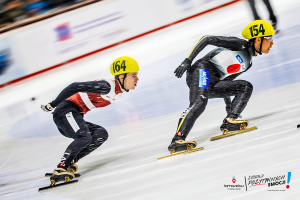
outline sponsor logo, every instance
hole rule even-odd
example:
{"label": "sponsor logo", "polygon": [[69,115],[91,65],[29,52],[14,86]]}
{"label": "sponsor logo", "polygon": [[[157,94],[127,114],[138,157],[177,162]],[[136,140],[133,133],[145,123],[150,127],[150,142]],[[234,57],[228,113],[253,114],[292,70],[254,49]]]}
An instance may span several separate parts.
{"label": "sponsor logo", "polygon": [[58,41],[64,41],[70,39],[72,37],[71,34],[71,30],[69,26],[69,25],[68,21],[67,23],[65,23],[58,25],[55,29],[55,30],[57,34]]}
{"label": "sponsor logo", "polygon": [[290,186],[289,185],[291,178],[291,172],[288,172],[287,176],[286,174],[285,174],[274,176],[265,176],[264,174],[258,175],[254,175],[248,176],[247,181],[247,185],[249,188],[266,187],[268,188],[268,191],[285,191],[285,187],[287,190]]}
{"label": "sponsor logo", "polygon": [[10,50],[8,49],[0,49],[0,75],[2,75],[11,64],[12,62],[10,58]]}
{"label": "sponsor logo", "polygon": [[246,69],[245,63],[243,63],[241,64],[242,70],[244,70]]}
{"label": "sponsor logo", "polygon": [[190,107],[186,109],[182,114],[180,118],[184,118],[189,112],[192,108]]}
{"label": "sponsor logo", "polygon": [[244,62],[241,57],[242,56],[238,55],[236,57],[238,61],[240,64]]}
{"label": "sponsor logo", "polygon": [[224,184],[224,188],[227,188],[227,190],[240,190],[244,188],[245,188],[245,191],[251,190],[255,190],[257,188],[261,188],[265,187],[267,191],[285,191],[290,188],[291,174],[291,172],[288,172],[287,175],[285,174],[274,176],[265,176],[264,174],[244,176],[244,180],[238,179],[234,176],[233,175],[232,180],[231,180],[233,184]]}
{"label": "sponsor logo", "polygon": [[235,177],[233,177],[232,182],[235,183],[236,181]]}
{"label": "sponsor logo", "polygon": [[224,184],[224,188],[227,188],[227,190],[242,190],[240,189],[245,188],[245,185],[243,184],[237,183],[237,181],[235,177],[236,176],[233,176],[231,181],[232,181],[233,184]]}
{"label": "sponsor logo", "polygon": [[286,188],[289,189],[290,186],[289,185],[291,177],[291,172],[288,172],[287,184]]}
{"label": "sponsor logo", "polygon": [[199,70],[200,74],[199,83],[199,87],[202,87],[208,89],[209,81],[209,73],[208,71],[204,69],[201,69]]}
{"label": "sponsor logo", "polygon": [[182,133],[180,132],[179,131],[177,135],[179,136],[182,136]]}

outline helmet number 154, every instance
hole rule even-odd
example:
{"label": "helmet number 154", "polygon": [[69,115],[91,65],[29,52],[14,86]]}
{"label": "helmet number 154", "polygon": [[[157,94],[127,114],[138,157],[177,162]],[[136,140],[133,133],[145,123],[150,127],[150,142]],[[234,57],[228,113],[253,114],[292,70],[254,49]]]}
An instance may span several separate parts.
{"label": "helmet number 154", "polygon": [[250,32],[252,37],[257,36],[260,34],[258,33],[262,33],[262,37],[265,33],[265,30],[263,26],[263,24],[260,24],[259,28],[258,30],[258,25],[251,26],[249,29],[250,29]]}
{"label": "helmet number 154", "polygon": [[121,64],[120,66],[120,61],[114,62],[113,64],[113,68],[114,74],[116,71],[119,72],[121,68],[122,68],[125,73],[126,68],[125,61],[124,59]]}

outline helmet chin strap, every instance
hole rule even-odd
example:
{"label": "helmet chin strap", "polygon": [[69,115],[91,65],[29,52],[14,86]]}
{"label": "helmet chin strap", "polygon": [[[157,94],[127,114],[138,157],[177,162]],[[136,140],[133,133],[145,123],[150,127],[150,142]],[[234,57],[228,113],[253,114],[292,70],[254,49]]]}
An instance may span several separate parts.
{"label": "helmet chin strap", "polygon": [[261,53],[262,49],[262,45],[264,38],[265,37],[261,37],[260,49],[259,52],[257,51],[254,45],[255,41],[253,44],[254,50],[260,55],[262,55],[262,51]]}
{"label": "helmet chin strap", "polygon": [[127,92],[129,92],[129,90],[125,89],[124,84],[125,79],[127,75],[127,72],[124,76],[122,83],[120,81],[118,77],[118,80],[122,88],[123,89]]}

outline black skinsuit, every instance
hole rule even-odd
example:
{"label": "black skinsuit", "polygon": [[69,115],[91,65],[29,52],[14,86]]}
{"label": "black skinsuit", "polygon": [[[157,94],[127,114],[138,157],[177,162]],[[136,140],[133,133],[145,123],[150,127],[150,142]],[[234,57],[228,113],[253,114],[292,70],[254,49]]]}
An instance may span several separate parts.
{"label": "black skinsuit", "polygon": [[[245,40],[234,37],[210,36],[204,36],[197,44],[189,56],[184,62],[191,63],[200,51],[208,45],[213,45],[218,47],[210,52],[202,58],[196,61],[192,66],[188,68],[186,80],[187,84],[190,89],[190,104],[188,109],[184,111],[179,121],[177,130],[172,142],[179,139],[185,140],[196,120],[202,113],[207,105],[208,99],[217,98],[224,98],[226,104],[227,116],[234,119],[238,117],[246,106],[252,93],[253,87],[251,83],[243,80],[233,80],[238,76],[249,69],[252,64],[252,56],[255,56],[252,44],[251,44]],[[232,103],[230,97],[230,96],[234,96]]]}

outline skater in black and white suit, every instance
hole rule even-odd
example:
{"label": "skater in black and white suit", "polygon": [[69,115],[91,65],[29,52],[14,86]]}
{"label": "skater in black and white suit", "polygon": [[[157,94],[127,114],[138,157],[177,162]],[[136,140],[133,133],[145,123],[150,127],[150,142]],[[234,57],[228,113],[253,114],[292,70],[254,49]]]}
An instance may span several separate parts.
{"label": "skater in black and white suit", "polygon": [[[245,120],[236,120],[247,105],[252,93],[253,87],[250,82],[243,80],[235,80],[239,75],[249,70],[252,65],[252,57],[263,53],[268,54],[273,44],[272,37],[274,30],[271,24],[263,20],[256,20],[247,25],[241,34],[249,41],[235,37],[211,36],[204,36],[196,45],[190,54],[174,72],[178,78],[182,77],[183,73],[187,70],[186,82],[190,90],[189,100],[191,105],[184,111],[179,120],[175,135],[172,140],[168,148],[169,151],[173,151],[186,150],[188,146],[197,146],[196,142],[185,140],[197,119],[204,111],[209,99],[216,98],[223,98],[226,104],[227,115],[224,120],[220,128],[221,130],[226,129],[229,131],[239,130],[241,125],[247,127],[249,122]],[[218,47],[191,65],[194,58],[208,45],[213,45]],[[235,96],[231,102],[230,96]]]}

